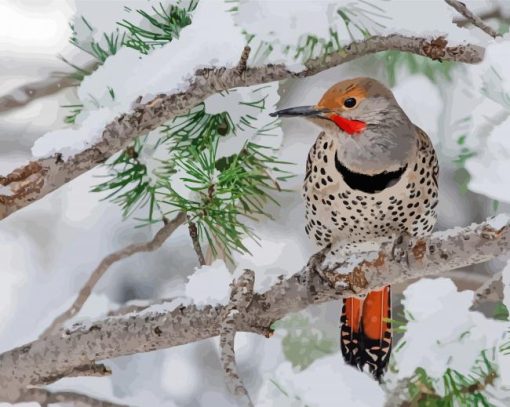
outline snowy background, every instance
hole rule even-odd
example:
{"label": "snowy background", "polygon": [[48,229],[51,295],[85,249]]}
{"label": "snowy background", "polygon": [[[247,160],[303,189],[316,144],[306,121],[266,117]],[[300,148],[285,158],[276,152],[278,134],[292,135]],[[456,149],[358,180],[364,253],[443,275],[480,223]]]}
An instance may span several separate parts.
{"label": "snowy background", "polygon": [[[304,121],[287,121],[268,133],[256,131],[270,124],[268,113],[279,107],[314,104],[328,87],[341,80],[361,75],[374,77],[392,87],[397,99],[414,123],[423,128],[432,138],[441,159],[439,229],[468,224],[510,209],[510,35],[494,40],[476,28],[459,28],[450,21],[458,15],[441,0],[417,1],[357,1],[292,1],[239,1],[237,12],[227,11],[233,4],[202,0],[194,12],[192,24],[183,30],[179,38],[141,57],[131,48],[122,48],[79,86],[36,101],[23,108],[0,114],[0,174],[5,174],[32,158],[58,151],[68,154],[92,141],[104,124],[129,109],[139,94],[146,98],[182,87],[196,66],[235,64],[246,41],[241,29],[253,35],[262,50],[267,43],[273,44],[273,52],[252,52],[252,63],[286,61],[297,70],[309,49],[293,58],[281,51],[288,45],[298,51],[306,34],[326,39],[334,26],[343,45],[363,35],[355,26],[349,29],[332,9],[341,5],[355,14],[370,33],[446,34],[452,43],[465,41],[487,46],[486,60],[478,66],[442,64],[388,54],[365,57],[309,78],[212,96],[204,103],[207,113],[230,112],[233,123],[242,123],[243,116],[254,112],[238,102],[251,103],[264,91],[266,107],[257,112],[254,126],[239,127],[238,136],[226,138],[219,144],[219,158],[240,150],[246,140],[255,140],[275,150],[280,159],[295,163],[291,170],[296,176],[283,184],[291,191],[275,195],[280,206],[270,203],[265,208],[274,219],[250,223],[259,238],[260,246],[248,237],[243,242],[252,254],[233,254],[239,270],[248,266],[256,271],[256,289],[264,289],[281,274],[297,272],[315,249],[305,236],[300,188],[307,153],[318,131]],[[135,215],[124,219],[118,205],[102,198],[108,194],[90,192],[110,170],[101,166],[70,182],[52,194],[3,220],[0,226],[0,352],[34,339],[68,306],[92,270],[105,255],[128,244],[149,240],[159,226],[141,226]],[[237,357],[241,375],[258,406],[340,405],[379,406],[384,403],[384,391],[367,376],[343,365],[337,346],[340,303],[330,303],[282,320],[271,340],[241,332],[236,339]],[[493,307],[487,307],[487,315],[469,310],[473,293],[489,273],[504,268],[503,260],[455,273],[455,279],[422,280],[408,287],[395,286],[393,303],[404,306],[409,319],[401,348],[394,353],[389,383],[412,376],[420,366],[433,378],[442,378],[448,368],[469,375],[484,349],[499,349],[510,326],[509,321],[493,319]],[[59,55],[83,67],[92,57],[68,43],[72,33],[69,23],[74,20],[79,42],[91,36],[100,43],[128,13],[125,8],[151,10],[152,3],[145,1],[0,0],[0,95],[9,94],[20,85],[43,79],[54,71],[71,72]],[[64,379],[50,388],[71,389],[137,406],[235,406],[225,387],[216,338],[166,350],[106,361],[115,373],[111,378]],[[97,318],[126,301],[188,296],[197,301],[222,301],[232,271],[220,260],[192,275],[198,263],[185,227],[180,228],[156,253],[137,255],[114,266],[100,282],[77,319]],[[488,396],[495,405],[507,405],[510,385],[510,357],[495,350],[493,359],[500,373]],[[504,19],[488,20],[489,24],[506,33],[510,14],[507,1],[464,1],[477,14],[499,6]],[[141,158],[146,160],[150,181],[158,148],[149,137]],[[64,105],[83,104],[72,128],[63,122],[69,111]],[[87,32],[77,16],[85,16],[97,33]],[[435,391],[445,391],[439,380]]]}

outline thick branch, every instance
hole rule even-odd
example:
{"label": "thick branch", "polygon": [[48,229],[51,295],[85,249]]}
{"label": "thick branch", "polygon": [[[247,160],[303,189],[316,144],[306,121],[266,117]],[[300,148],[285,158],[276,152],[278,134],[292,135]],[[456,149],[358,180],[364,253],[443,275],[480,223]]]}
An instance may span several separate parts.
{"label": "thick branch", "polygon": [[[339,259],[335,249],[325,249],[313,256],[303,269],[290,277],[282,279],[262,294],[255,294],[248,308],[240,314],[236,324],[237,330],[258,333],[269,334],[272,323],[290,313],[302,310],[312,304],[322,303],[366,292],[385,285],[419,277],[437,275],[443,272],[490,260],[510,250],[510,222],[501,227],[491,221],[477,225],[436,233],[429,238],[412,240],[406,262],[392,259],[392,246],[387,244],[375,251],[356,254],[346,261]],[[78,324],[63,334],[56,334],[43,338],[0,355],[0,400],[16,400],[26,386],[39,384],[45,378],[62,374],[77,366],[88,364],[95,361],[175,346],[218,336],[227,306],[215,305],[199,307],[193,305],[172,307],[166,312],[161,304],[138,313],[108,318],[89,324]],[[327,281],[321,280],[319,272],[326,276]]]}
{"label": "thick branch", "polygon": [[103,259],[92,273],[89,278],[79,292],[77,298],[69,308],[57,317],[45,331],[40,335],[43,337],[56,332],[61,327],[63,323],[76,315],[82,308],[97,283],[110,267],[115,263],[138,253],[155,251],[160,248],[163,244],[179,226],[183,224],[186,218],[185,214],[181,212],[171,221],[165,221],[164,225],[155,235],[153,239],[145,243],[133,244],[127,246],[107,256]]}
{"label": "thick branch", "polygon": [[466,5],[466,4],[457,0],[445,0],[446,3],[452,7],[461,14],[469,21],[474,25],[482,30],[486,33],[494,38],[498,37],[499,35],[496,30],[495,30],[484,22],[483,19],[473,13]]}
{"label": "thick branch", "polygon": [[157,128],[177,116],[184,114],[211,94],[237,87],[251,86],[285,79],[306,77],[366,55],[389,50],[398,50],[428,57],[435,60],[454,61],[466,63],[476,63],[482,61],[484,49],[475,45],[463,45],[448,47],[446,41],[442,38],[432,40],[395,34],[387,36],[375,36],[359,42],[355,42],[329,55],[308,61],[301,72],[292,72],[283,64],[244,68],[242,57],[240,62],[241,72],[237,66],[229,69],[224,68],[206,69],[198,71],[186,90],[178,93],[159,95],[146,104],[135,104],[132,112],[121,115],[106,127],[98,143],[64,160],[58,153],[50,157],[31,162],[0,178],[3,193],[0,197],[0,220],[35,201],[106,160],[113,154],[127,147],[135,138]]}

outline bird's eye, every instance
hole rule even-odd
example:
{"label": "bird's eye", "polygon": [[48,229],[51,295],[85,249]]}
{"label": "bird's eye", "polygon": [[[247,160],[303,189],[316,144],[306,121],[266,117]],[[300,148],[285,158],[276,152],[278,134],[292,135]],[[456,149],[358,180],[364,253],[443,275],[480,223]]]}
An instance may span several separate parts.
{"label": "bird's eye", "polygon": [[354,98],[348,98],[344,100],[344,106],[348,108],[351,108],[355,106],[356,104],[356,99]]}

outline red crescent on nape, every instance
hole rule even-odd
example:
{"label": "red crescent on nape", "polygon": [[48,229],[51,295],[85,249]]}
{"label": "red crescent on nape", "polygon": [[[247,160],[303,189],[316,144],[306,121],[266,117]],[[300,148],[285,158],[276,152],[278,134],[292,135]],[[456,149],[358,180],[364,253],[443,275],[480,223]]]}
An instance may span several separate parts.
{"label": "red crescent on nape", "polygon": [[350,120],[336,114],[331,114],[330,118],[339,128],[350,135],[352,135],[362,132],[366,127],[366,123],[362,121],[354,120]]}

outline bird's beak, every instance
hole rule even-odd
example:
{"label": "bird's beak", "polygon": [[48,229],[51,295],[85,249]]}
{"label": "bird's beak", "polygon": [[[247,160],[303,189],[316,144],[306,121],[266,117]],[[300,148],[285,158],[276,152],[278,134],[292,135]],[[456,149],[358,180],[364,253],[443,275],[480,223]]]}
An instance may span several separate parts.
{"label": "bird's beak", "polygon": [[271,117],[301,117],[320,116],[324,113],[328,111],[328,109],[318,108],[315,106],[299,106],[301,107],[296,107],[280,110],[270,114]]}

